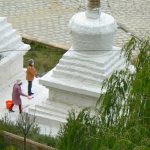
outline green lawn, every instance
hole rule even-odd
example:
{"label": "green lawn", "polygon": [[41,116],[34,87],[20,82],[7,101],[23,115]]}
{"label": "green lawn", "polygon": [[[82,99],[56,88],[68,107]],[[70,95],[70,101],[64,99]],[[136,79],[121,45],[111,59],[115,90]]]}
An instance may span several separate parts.
{"label": "green lawn", "polygon": [[[23,133],[21,131],[19,127],[18,127],[16,122],[14,123],[11,121],[10,120],[8,114],[4,114],[6,115],[4,117],[0,119],[0,150],[1,150],[5,149],[8,145],[9,146],[16,144],[10,141],[12,140],[6,141],[7,140],[3,138],[3,136],[2,131],[6,131],[23,137]],[[37,123],[35,121],[35,126],[33,127],[32,128],[29,133],[27,137],[27,138],[40,143],[45,144],[52,147],[56,147],[57,140],[58,139],[52,136],[50,135],[52,134],[46,135],[41,135],[40,132],[40,128],[39,128]]]}
{"label": "green lawn", "polygon": [[54,67],[55,67],[55,66],[59,61],[59,60],[66,51],[67,50],[65,50],[58,48],[51,47],[44,44],[32,41],[26,40],[24,40],[25,43],[30,44],[31,48],[32,49],[28,51],[24,57],[24,66],[25,68],[28,64],[28,60],[32,58],[35,62],[35,66],[38,72],[38,75],[41,76],[43,75]]}

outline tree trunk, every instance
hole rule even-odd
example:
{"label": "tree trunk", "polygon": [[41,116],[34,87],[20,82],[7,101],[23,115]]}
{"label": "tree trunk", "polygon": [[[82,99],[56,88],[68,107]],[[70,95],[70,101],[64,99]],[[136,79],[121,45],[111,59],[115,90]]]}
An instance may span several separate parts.
{"label": "tree trunk", "polygon": [[24,136],[24,150],[28,150],[26,148],[26,136]]}

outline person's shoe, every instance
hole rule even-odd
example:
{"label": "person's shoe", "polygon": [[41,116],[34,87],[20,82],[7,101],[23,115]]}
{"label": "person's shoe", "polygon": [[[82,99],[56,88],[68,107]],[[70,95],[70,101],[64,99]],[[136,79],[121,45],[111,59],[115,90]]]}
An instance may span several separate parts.
{"label": "person's shoe", "polygon": [[9,110],[9,112],[16,112],[13,110]]}
{"label": "person's shoe", "polygon": [[32,92],[27,95],[30,96],[34,94],[34,92],[33,94]]}
{"label": "person's shoe", "polygon": [[29,94],[27,95],[30,96],[31,96],[35,93],[31,93]]}

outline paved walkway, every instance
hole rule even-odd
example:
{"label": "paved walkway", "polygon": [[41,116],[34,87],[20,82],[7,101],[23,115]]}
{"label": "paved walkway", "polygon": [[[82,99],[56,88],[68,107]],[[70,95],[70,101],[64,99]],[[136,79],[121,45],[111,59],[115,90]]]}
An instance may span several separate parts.
{"label": "paved walkway", "polygon": [[[68,28],[68,23],[71,17],[77,12],[84,10],[86,5],[85,2],[87,0],[0,0],[0,16],[4,16],[8,17],[8,21],[13,24],[13,27],[17,29],[23,36],[38,40],[50,44],[57,45],[62,47],[69,48],[71,44],[71,39]],[[102,11],[106,12],[114,16],[118,23],[123,25],[128,30],[132,32],[136,35],[142,37],[146,35],[150,35],[150,0],[143,0],[145,1],[137,0],[101,0],[102,4]],[[130,35],[125,32],[121,29],[119,29],[116,35],[115,41],[115,45],[120,46],[128,39]]]}

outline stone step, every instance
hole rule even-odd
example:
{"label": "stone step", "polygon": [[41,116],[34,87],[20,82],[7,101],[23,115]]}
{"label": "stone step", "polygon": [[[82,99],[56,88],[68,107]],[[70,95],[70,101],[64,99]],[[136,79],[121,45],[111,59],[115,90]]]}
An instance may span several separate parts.
{"label": "stone step", "polygon": [[68,71],[62,71],[61,69],[61,71],[54,69],[53,71],[53,75],[51,76],[56,77],[63,78],[67,80],[69,79],[73,79],[79,81],[77,82],[81,81],[82,82],[88,80],[88,83],[92,83],[98,85],[96,84],[100,84],[103,80],[102,79],[90,76],[88,74],[84,74],[76,72],[77,71],[72,72]]}
{"label": "stone step", "polygon": [[58,71],[61,71],[59,72],[63,71],[78,72],[78,73],[83,75],[86,74],[91,77],[105,79],[108,75],[107,71],[108,72],[110,72],[109,70],[113,71],[112,70],[112,68],[115,68],[113,67],[116,63],[117,62],[121,61],[119,60],[120,56],[116,56],[118,57],[115,57],[115,59],[111,60],[108,65],[105,65],[107,66],[103,69],[99,68],[98,69],[85,67],[79,66],[77,66],[73,65],[75,66],[66,65],[58,64],[55,69]]}
{"label": "stone step", "polygon": [[96,66],[94,66],[90,64],[88,66],[88,63],[80,62],[76,63],[77,61],[78,60],[73,60],[67,61],[69,60],[63,60],[63,62],[61,63],[59,63],[59,65],[68,67],[69,68],[67,69],[76,67],[77,70],[83,70],[91,72],[99,73],[103,73],[105,69],[105,68],[100,67],[95,65]]}
{"label": "stone step", "polygon": [[54,103],[50,102],[45,101],[47,102],[42,102],[42,106],[48,109],[55,110],[60,113],[64,114],[68,114],[68,111],[67,111],[69,107],[70,106],[64,105],[66,104],[62,105],[60,103],[60,105],[57,103],[52,102]]}
{"label": "stone step", "polygon": [[78,63],[82,63],[82,62],[87,64],[88,61],[88,64],[91,64],[95,66],[95,67],[99,66],[99,68],[101,68],[105,67],[106,63],[107,62],[113,59],[118,55],[120,55],[119,53],[121,52],[117,50],[118,51],[113,50],[102,55],[95,55],[95,57],[94,57],[90,55],[86,55],[86,56],[82,53],[81,55],[73,54],[77,52],[72,52],[71,50],[69,51],[63,55],[63,59],[68,60],[76,60],[80,62]]}
{"label": "stone step", "polygon": [[115,71],[118,70],[118,71],[123,68],[125,67],[125,61],[122,57],[122,59],[118,59],[118,62],[116,63],[112,66],[110,66],[110,69],[109,67],[107,71],[108,77]]}
{"label": "stone step", "polygon": [[12,25],[8,23],[6,24],[4,24],[0,29],[0,35],[4,35],[5,34],[12,30]]}
{"label": "stone step", "polygon": [[[13,48],[11,50],[18,50],[15,48],[19,48],[22,44],[21,40],[22,40],[21,36],[17,36],[15,37],[14,37],[10,39],[9,38],[7,42],[7,39],[4,44],[3,42],[3,45],[0,46],[0,49],[8,50],[7,49],[10,50],[10,47]],[[8,48],[9,46],[9,49]]]}
{"label": "stone step", "polygon": [[92,71],[90,72],[95,72],[103,74],[105,74],[107,69],[109,68],[113,65],[118,61],[120,57],[119,54],[117,56],[115,52],[112,60],[110,56],[109,59],[109,60],[110,61],[106,62],[105,66],[102,67],[98,61],[97,62],[93,61],[92,63],[88,61],[85,62],[74,58],[70,59],[68,59],[62,58],[59,63],[60,65],[64,66],[68,66],[69,69],[69,67],[71,68],[75,67],[73,66],[78,67],[80,68],[76,68],[81,70],[87,68],[85,69]]}
{"label": "stone step", "polygon": [[28,51],[30,49],[30,45],[26,44],[25,44],[22,42],[21,41],[22,45],[20,45],[17,49],[17,50],[21,50],[25,52],[26,52],[28,48]]}
{"label": "stone step", "polygon": [[[64,58],[60,59],[59,64],[64,65],[75,66],[79,66],[85,68],[86,67],[90,69],[93,68],[97,70],[98,70],[103,67],[102,66],[100,63],[96,63],[94,62],[90,63],[87,61],[82,61],[74,58],[70,59],[67,59],[63,57]],[[102,69],[101,70],[102,72]]]}
{"label": "stone step", "polygon": [[72,66],[67,66],[58,64],[56,67],[56,70],[59,71],[63,71],[78,72],[80,74],[84,74],[82,75],[86,74],[92,77],[96,78],[100,78],[104,79],[105,77],[106,76],[101,73],[99,73],[95,71],[90,70],[90,69],[78,67],[79,66],[74,66],[70,67]]}
{"label": "stone step", "polygon": [[29,114],[34,115],[35,115],[39,123],[40,122],[42,124],[50,125],[55,127],[59,127],[60,125],[61,123],[61,125],[67,122],[66,119],[68,116],[69,111],[71,111],[71,109],[75,109],[76,114],[77,113],[83,108],[73,105],[68,105],[64,103],[61,103],[53,101],[44,101],[39,104],[34,105],[36,106],[30,106],[29,109]]}
{"label": "stone step", "polygon": [[45,108],[48,108],[56,110],[58,112],[63,113],[67,115],[68,115],[68,111],[71,111],[69,110],[74,109],[78,112],[81,111],[79,110],[83,108],[75,105],[72,105],[67,103],[63,103],[62,101],[62,103],[54,101],[52,101],[46,100],[48,101],[43,101],[42,104]]}
{"label": "stone step", "polygon": [[96,84],[102,83],[103,80],[111,74],[113,70],[117,70],[119,66],[121,66],[124,62],[124,60],[123,59],[119,60],[119,55],[117,59],[118,61],[117,63],[113,62],[115,64],[112,64],[108,66],[105,74],[100,74],[93,72],[92,72],[87,69],[86,69],[81,70],[81,68],[74,66],[76,67],[72,67],[61,65],[57,65],[55,69],[53,69],[53,75],[51,76],[55,77],[59,77],[66,78],[66,77],[71,79],[73,78],[81,81],[88,80],[88,82],[92,83],[98,85]]}
{"label": "stone step", "polygon": [[7,23],[7,18],[5,17],[0,17],[0,28]]}
{"label": "stone step", "polygon": [[49,120],[53,120],[59,122],[66,122],[66,118],[67,116],[66,115],[62,115],[62,114],[52,110],[45,110],[47,109],[43,107],[39,105],[40,106],[36,105],[35,107],[30,107],[29,110],[29,114],[35,115],[37,117],[41,117],[45,118]]}
{"label": "stone step", "polygon": [[[111,58],[109,58],[111,59],[106,62],[104,74],[106,74],[105,78],[106,77],[110,76],[109,75],[109,72],[113,72],[119,68],[115,68],[114,66],[119,62],[122,62],[122,57],[120,60],[120,54],[116,53],[118,54],[113,56],[115,57]],[[112,70],[112,68],[113,68],[113,69]]]}
{"label": "stone step", "polygon": [[16,30],[13,29],[11,30],[10,31],[5,33],[0,39],[0,43],[4,43],[7,39],[7,42],[9,38],[10,39],[14,37],[15,37],[19,36],[16,34]]}
{"label": "stone step", "polygon": [[13,38],[12,41],[9,42],[7,46],[12,47],[11,51],[12,50],[19,50],[17,49],[21,47],[23,43],[22,42],[22,37],[21,36],[17,36]]}
{"label": "stone step", "polygon": [[43,113],[41,114],[46,114],[57,118],[66,119],[67,113],[68,112],[62,111],[59,109],[57,109],[45,107],[42,105],[35,105],[35,113],[38,112]]}
{"label": "stone step", "polygon": [[63,103],[58,102],[54,102],[44,101],[40,104],[36,104],[34,108],[36,111],[36,112],[40,112],[38,111],[45,113],[51,114],[53,116],[57,117],[57,116],[65,119],[71,109],[75,109],[77,113],[78,112],[80,111],[78,110],[82,109],[74,105],[73,107],[73,105],[69,105],[68,103],[68,105]]}
{"label": "stone step", "polygon": [[31,115],[35,115],[36,117],[37,122],[40,124],[47,125],[53,127],[59,128],[60,126],[61,125],[66,123],[66,119],[59,118],[59,117],[50,116],[50,115],[45,113],[45,114],[40,113],[42,112],[36,112],[36,115],[34,111],[35,110],[30,110],[29,113]]}
{"label": "stone step", "polygon": [[[59,126],[58,128],[55,126],[53,127],[49,125],[44,124],[46,125],[42,124],[38,124],[38,126],[40,129],[40,134],[47,135],[51,135],[55,137],[56,137],[59,131]],[[43,121],[44,123],[44,120]]]}
{"label": "stone step", "polygon": [[76,80],[72,80],[71,76],[63,77],[64,76],[59,76],[59,74],[54,76],[53,71],[54,69],[55,71],[55,68],[41,78],[39,81],[39,83],[47,87],[50,87],[62,90],[69,91],[74,93],[78,93],[96,97],[96,98],[99,97],[99,94],[101,90],[101,84],[99,82],[95,83],[90,81],[89,79],[88,82],[86,82],[87,80],[84,82],[83,80],[81,83],[81,80],[77,80],[77,77],[76,79],[75,77]]}

